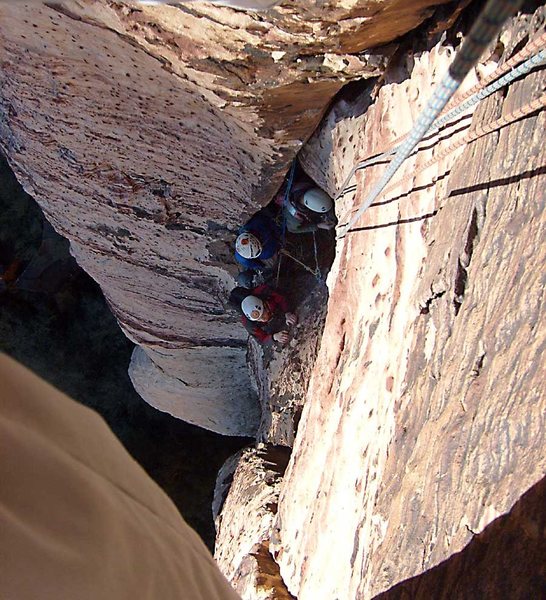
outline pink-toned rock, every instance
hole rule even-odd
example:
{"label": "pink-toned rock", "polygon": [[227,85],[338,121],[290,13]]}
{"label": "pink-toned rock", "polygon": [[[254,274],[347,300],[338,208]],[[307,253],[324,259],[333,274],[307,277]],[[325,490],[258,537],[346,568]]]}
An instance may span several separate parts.
{"label": "pink-toned rock", "polygon": [[[404,165],[401,175],[410,175],[409,181],[380,198],[338,246],[336,259],[328,280],[330,295],[326,325],[289,467],[283,481],[276,527],[271,547],[289,591],[300,600],[323,598],[368,598],[430,568],[464,548],[473,537],[510,508],[544,473],[546,394],[542,351],[545,343],[542,270],[545,261],[543,199],[545,150],[542,138],[546,120],[544,110],[473,143],[420,173],[419,167],[442,148],[429,143]],[[362,102],[338,104],[303,153],[304,167],[333,194],[352,165],[405,132],[449,62],[450,49],[440,44],[431,52],[407,57],[397,69],[408,68],[408,80],[400,71],[392,73],[368,110]],[[537,72],[511,86],[505,97],[497,93],[476,110],[471,124],[487,123],[507,114],[539,94],[545,83],[544,72]],[[358,174],[358,192],[345,196],[336,206],[340,216],[360,201],[385,168],[381,165]],[[505,59],[524,35],[533,36],[540,22],[521,17],[504,35]],[[451,144],[471,122],[465,115],[446,132]],[[433,592],[420,589],[424,597],[434,597]]]}
{"label": "pink-toned rock", "polygon": [[287,600],[291,597],[281,579],[278,566],[269,552],[269,541],[276,512],[281,480],[290,454],[289,449],[285,447],[260,444],[256,447],[247,448],[227,461],[219,473],[215,490],[213,507],[217,534],[215,558],[221,570],[244,600]]}
{"label": "pink-toned rock", "polygon": [[392,48],[372,55],[365,49],[389,42],[426,19],[437,0],[428,0],[407,4],[394,0],[373,4],[366,1],[288,4],[260,13],[195,3],[177,6],[142,6],[86,0],[71,0],[48,4],[0,3],[0,138],[3,151],[26,190],[34,196],[57,231],[70,239],[72,252],[82,267],[99,283],[124,332],[139,345],[130,375],[144,398],[158,408],[221,433],[247,435],[258,427],[257,404],[245,370],[246,335],[233,316],[225,313],[224,304],[235,270],[231,247],[237,227],[276,191],[293,156],[315,128],[331,98],[349,78],[379,75]]}

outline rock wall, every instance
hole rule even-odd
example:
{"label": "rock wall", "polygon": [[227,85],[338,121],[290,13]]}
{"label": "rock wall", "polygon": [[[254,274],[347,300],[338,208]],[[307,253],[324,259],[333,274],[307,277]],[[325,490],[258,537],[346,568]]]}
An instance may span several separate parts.
{"label": "rock wall", "polygon": [[393,47],[370,54],[365,49],[391,41],[426,18],[437,0],[366,2],[291,3],[259,13],[201,4],[144,7],[121,2],[72,0],[56,3],[0,3],[0,144],[13,169],[58,232],[68,238],[78,263],[99,283],[125,334],[138,344],[131,373],[136,388],[150,404],[191,422],[224,434],[249,435],[257,431],[259,410],[245,370],[246,335],[223,306],[235,270],[231,246],[238,225],[277,190],[290,159],[316,126],[333,95],[348,78],[379,75]]}
{"label": "rock wall", "polygon": [[[404,167],[407,182],[379,199],[341,243],[328,281],[330,295],[323,341],[312,376],[291,460],[282,487],[272,548],[288,590],[300,600],[320,598],[370,598],[401,581],[424,572],[462,549],[494,520],[507,512],[544,474],[546,395],[543,357],[544,341],[544,166],[546,159],[543,137],[546,118],[544,110],[478,140],[421,173],[418,168],[442,148],[429,139]],[[431,51],[406,56],[396,62],[374,100],[337,105],[304,153],[303,163],[331,193],[338,188],[352,165],[405,132],[448,63],[452,51],[441,43]],[[544,71],[537,71],[481,104],[473,115],[464,115],[438,135],[454,142],[465,128],[494,120],[539,96],[545,81]],[[543,8],[535,15],[516,18],[500,39],[504,60],[544,26]],[[384,169],[381,165],[358,174],[356,193],[349,194],[336,206],[340,215],[359,202]],[[539,592],[540,584],[535,580],[519,583]],[[492,596],[500,596],[506,588],[496,579],[498,587]],[[422,597],[435,597],[433,591],[419,588]],[[490,67],[485,63],[472,76]]]}
{"label": "rock wall", "polygon": [[291,283],[301,296],[306,295],[306,300],[296,307],[300,325],[296,326],[292,340],[282,352],[274,351],[266,351],[253,340],[249,341],[248,359],[252,378],[256,386],[262,406],[261,422],[256,436],[258,441],[279,445],[289,448],[293,446],[301,413],[319,346],[326,314],[327,289],[324,283],[315,281],[306,273],[302,282],[301,272],[299,278],[295,273],[290,279],[290,283],[279,286],[284,290]]}
{"label": "rock wall", "polygon": [[292,598],[282,580],[279,570],[269,551],[270,535],[277,508],[280,485],[290,454],[288,447],[260,444],[256,447],[249,447],[227,461],[218,476],[213,506],[217,535],[215,558],[219,567],[244,600],[288,600]]}

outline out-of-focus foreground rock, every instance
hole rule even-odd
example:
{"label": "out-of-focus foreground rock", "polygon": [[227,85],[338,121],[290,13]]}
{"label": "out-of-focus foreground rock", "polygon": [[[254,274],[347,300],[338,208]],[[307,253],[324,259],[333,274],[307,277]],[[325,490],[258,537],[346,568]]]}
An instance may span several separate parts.
{"label": "out-of-focus foreground rock", "polygon": [[[423,171],[422,166],[471,129],[508,115],[543,93],[546,73],[540,69],[493,96],[424,143],[402,169],[403,184],[382,196],[338,245],[335,261],[328,278],[329,297],[327,318],[288,469],[281,486],[276,520],[268,544],[288,591],[300,600],[371,598],[384,591],[383,598],[539,597],[546,583],[543,558],[546,541],[544,504],[546,385],[544,366],[544,201],[546,152],[543,141],[546,117],[543,110],[466,145]],[[339,188],[353,164],[387,146],[408,128],[453,57],[453,49],[444,41],[428,51],[397,56],[380,88],[355,100],[339,101],[299,156],[307,171],[332,194]],[[503,61],[544,28],[544,9],[513,19],[464,85],[468,87]],[[384,170],[384,164],[359,172],[352,188],[336,205],[340,218],[359,203]],[[240,517],[232,537],[245,539],[246,521]]]}
{"label": "out-of-focus foreground rock", "polygon": [[26,190],[37,200],[55,229],[70,240],[72,252],[82,267],[99,283],[124,332],[138,344],[130,371],[136,389],[151,404],[186,420],[221,433],[240,435],[255,434],[260,412],[250,386],[245,362],[246,333],[222,307],[234,273],[231,245],[238,225],[276,190],[293,155],[317,125],[330,100],[347,79],[379,75],[393,47],[368,55],[365,49],[389,43],[427,18],[437,0],[368,2],[292,2],[258,13],[196,3],[177,6],[138,6],[121,2],[69,0],[42,4],[0,3],[0,138],[3,151]]}

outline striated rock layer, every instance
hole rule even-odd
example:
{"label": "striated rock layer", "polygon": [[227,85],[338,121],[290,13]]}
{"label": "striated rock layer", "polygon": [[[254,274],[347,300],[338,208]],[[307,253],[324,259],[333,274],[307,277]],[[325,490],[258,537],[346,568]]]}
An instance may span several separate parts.
{"label": "striated rock layer", "polygon": [[[328,280],[330,296],[324,333],[290,462],[282,486],[272,551],[288,589],[300,600],[323,598],[369,598],[405,579],[422,573],[465,547],[473,537],[510,509],[544,474],[546,395],[544,365],[544,201],[546,152],[543,141],[546,116],[544,110],[478,140],[421,173],[418,168],[441,150],[429,140],[404,166],[405,184],[382,196],[338,246],[338,253]],[[374,100],[338,104],[305,150],[303,164],[331,193],[337,189],[352,165],[405,132],[448,63],[450,48],[439,45],[431,52],[408,56],[396,63]],[[538,71],[491,98],[439,135],[453,142],[467,126],[488,123],[538,97],[545,84],[545,71]],[[519,17],[501,37],[504,61],[525,36],[533,37],[544,18],[541,8],[537,17]],[[339,216],[360,201],[385,168],[380,165],[357,175],[358,191],[344,197],[337,206]],[[536,519],[529,521],[529,536],[544,540]],[[431,590],[421,589],[421,597],[435,597]],[[522,583],[538,590],[538,579]]]}
{"label": "striated rock layer", "polygon": [[146,400],[158,408],[214,431],[234,435],[253,435],[259,423],[259,409],[245,369],[246,335],[222,306],[234,273],[231,244],[238,225],[277,190],[290,159],[316,126],[333,95],[348,78],[379,75],[392,48],[370,55],[365,49],[389,42],[421,22],[439,0],[289,3],[258,14],[204,4],[140,7],[120,2],[72,0],[48,4],[0,3],[0,145],[25,189],[34,196],[57,231],[70,240],[72,252],[81,266],[99,283],[124,332],[138,344],[130,372],[136,388]]}

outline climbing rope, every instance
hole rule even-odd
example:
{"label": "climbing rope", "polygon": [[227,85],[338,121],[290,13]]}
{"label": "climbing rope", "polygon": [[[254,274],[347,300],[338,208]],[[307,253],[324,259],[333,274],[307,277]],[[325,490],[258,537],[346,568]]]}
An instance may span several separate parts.
{"label": "climbing rope", "polygon": [[[469,97],[476,97],[475,101],[466,106],[465,110],[477,102],[498,90],[503,86],[498,87],[494,84],[489,87],[490,83],[501,79],[504,74],[510,71],[514,74],[509,80],[505,80],[502,85],[506,85],[522,75],[526,74],[533,68],[543,63],[540,57],[544,55],[544,48],[546,44],[546,33],[542,33],[526,44],[524,48],[497,68],[480,82],[462,94],[458,94],[446,105],[441,114],[447,116],[441,118],[442,123],[439,124],[440,118],[431,126],[431,131],[437,130],[445,123],[449,122],[452,117],[464,111],[456,109]],[[355,189],[348,189],[348,185],[355,173],[360,170],[388,159],[398,148],[399,143],[403,140],[405,136],[400,136],[390,143],[386,149],[379,150],[354,166],[343,183],[334,200],[336,201],[350,191]],[[534,55],[531,60],[526,62],[526,68],[514,67]],[[488,88],[488,93],[480,98],[476,95]]]}
{"label": "climbing rope", "polygon": [[286,191],[283,199],[282,210],[281,246],[279,253],[277,268],[276,287],[278,287],[280,276],[280,272],[282,256],[288,257],[316,277],[319,281],[323,278],[319,268],[317,247],[316,243],[315,234],[313,231],[314,254],[315,260],[315,269],[314,271],[308,266],[288,252],[285,248],[286,236],[286,227],[287,223],[285,207],[289,201],[290,192],[294,181],[296,166],[296,160],[294,160],[289,174]]}
{"label": "climbing rope", "polygon": [[442,160],[459,148],[480,138],[515,122],[545,108],[546,106],[546,92],[539,97],[535,99],[523,106],[500,118],[485,125],[481,125],[469,132],[462,138],[449,146],[439,153],[433,158],[424,164],[417,170],[386,187],[384,191],[387,193],[411,180],[417,175],[431,167],[434,164]]}
{"label": "climbing rope", "polygon": [[314,276],[316,277],[317,273],[307,265],[295,257],[285,249],[281,249],[280,254],[289,258],[299,265]]}
{"label": "climbing rope", "polygon": [[437,162],[441,161],[457,149],[464,145],[472,142],[492,132],[500,129],[532,114],[546,107],[546,92],[544,94],[521,107],[502,117],[485,125],[481,125],[466,133],[464,137],[450,145],[432,159],[428,161],[415,171],[405,176],[401,179],[385,188],[385,192],[390,191],[402,185]]}
{"label": "climbing rope", "polygon": [[447,73],[435,90],[425,109],[420,114],[413,128],[398,149],[383,176],[375,185],[362,204],[350,221],[342,226],[338,238],[343,238],[351,227],[384,189],[397,170],[421,140],[459,87],[465,76],[477,61],[484,50],[500,29],[503,24],[519,7],[523,0],[489,0],[461,47]]}
{"label": "climbing rope", "polygon": [[455,117],[464,112],[469,108],[520,77],[526,75],[533,69],[546,63],[546,48],[542,50],[527,60],[517,67],[515,67],[505,75],[471,96],[465,101],[460,103],[443,117],[434,122],[433,129],[438,129]]}
{"label": "climbing rope", "polygon": [[[281,233],[281,250],[284,248],[286,240],[286,229],[287,223],[285,207],[288,202],[295,175],[297,161],[294,159],[290,170],[285,193],[281,209],[282,218]],[[276,287],[278,287],[282,257],[282,253],[280,251],[277,266]]]}
{"label": "climbing rope", "polygon": [[[434,122],[431,127],[430,132],[435,132],[454,117],[495,92],[502,87],[509,84],[517,78],[527,74],[532,69],[544,63],[544,48],[546,44],[546,32],[527,43],[525,47],[482,80],[463,94],[459,94],[452,99],[440,114],[444,116]],[[347,193],[352,192],[356,188],[348,188],[349,183],[356,172],[384,161],[397,151],[399,143],[403,140],[405,136],[400,136],[390,143],[386,149],[377,152],[356,164],[349,173],[335,197],[336,201]],[[461,104],[472,95],[473,101],[460,110]],[[512,75],[505,79],[501,76],[510,71]],[[516,68],[513,67],[523,61],[527,62]],[[498,82],[488,85],[488,84],[498,78]],[[531,59],[527,60],[533,53],[537,53]],[[345,220],[346,215],[340,220]]]}
{"label": "climbing rope", "polygon": [[[472,95],[465,101],[459,104],[443,117],[435,121],[429,131],[433,132],[437,130],[456,116],[466,111],[471,107],[521,76],[528,74],[531,70],[539,66],[546,64],[546,49],[543,49],[520,65],[514,68],[505,75],[493,83],[483,88],[478,92]],[[339,221],[344,222],[350,214],[357,211],[359,207],[355,207],[348,210]],[[360,168],[374,164],[379,157],[361,164]],[[390,152],[380,156],[381,158],[394,152],[395,148]],[[346,188],[345,192],[352,191],[351,188]]]}
{"label": "climbing rope", "polygon": [[312,232],[313,242],[314,253],[315,267],[315,276],[319,282],[322,278],[322,274],[319,266],[318,255],[317,245],[316,238],[316,232],[314,231]]}
{"label": "climbing rope", "polygon": [[514,67],[542,49],[546,46],[546,32],[539,35],[525,45],[525,47],[497,68],[490,74],[477,84],[462,94],[459,94],[450,101],[444,110],[450,110],[454,104],[462,102],[490,83],[503,75],[509,71]]}
{"label": "climbing rope", "polygon": [[281,247],[284,247],[285,242],[286,238],[286,225],[287,227],[286,213],[284,209],[289,201],[290,192],[294,181],[295,174],[297,162],[295,158],[292,163],[283,200],[282,207]]}

